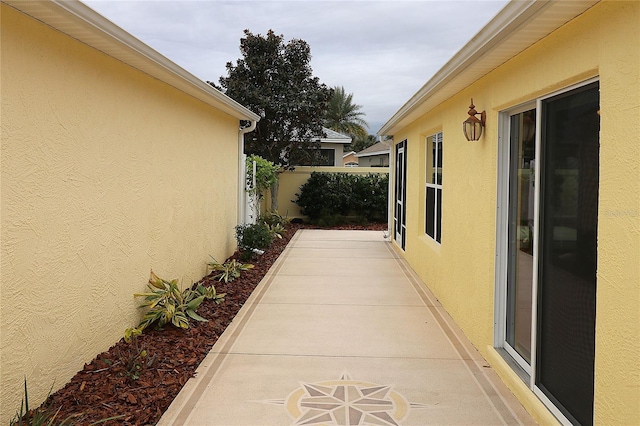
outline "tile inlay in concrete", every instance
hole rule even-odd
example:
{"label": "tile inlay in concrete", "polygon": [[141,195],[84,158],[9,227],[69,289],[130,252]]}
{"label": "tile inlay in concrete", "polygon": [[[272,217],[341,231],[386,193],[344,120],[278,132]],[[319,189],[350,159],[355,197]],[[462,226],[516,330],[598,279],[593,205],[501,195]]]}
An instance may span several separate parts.
{"label": "tile inlay in concrete", "polygon": [[343,373],[340,379],[313,383],[303,383],[283,400],[273,400],[264,402],[279,405],[284,405],[287,412],[294,420],[294,425],[343,425],[347,426],[362,425],[400,425],[403,419],[407,417],[411,408],[427,408],[427,405],[409,402],[390,385],[383,385],[356,380],[352,380],[348,373]]}

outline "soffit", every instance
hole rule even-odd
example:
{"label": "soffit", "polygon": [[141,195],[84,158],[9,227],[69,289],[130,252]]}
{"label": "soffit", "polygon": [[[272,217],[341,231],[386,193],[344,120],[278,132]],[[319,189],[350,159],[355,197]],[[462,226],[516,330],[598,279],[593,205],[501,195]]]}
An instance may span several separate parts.
{"label": "soffit", "polygon": [[259,116],[193,75],[90,8],[77,0],[54,0],[46,1],[24,0],[2,0],[2,2],[31,17],[81,42],[170,85],[179,90],[204,102],[238,119],[245,120],[259,120]]}
{"label": "soffit", "polygon": [[415,95],[406,102],[378,132],[379,135],[391,135],[481,78],[596,4],[599,0],[549,1],[540,0],[512,0],[473,38],[422,87]]}

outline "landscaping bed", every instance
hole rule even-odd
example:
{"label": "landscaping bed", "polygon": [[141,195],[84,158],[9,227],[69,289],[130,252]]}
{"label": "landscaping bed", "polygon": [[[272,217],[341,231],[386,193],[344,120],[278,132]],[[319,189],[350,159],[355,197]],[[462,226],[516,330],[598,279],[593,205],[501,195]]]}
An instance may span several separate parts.
{"label": "landscaping bed", "polygon": [[[140,425],[155,424],[205,357],[291,239],[297,230],[311,226],[299,224],[289,224],[281,239],[276,239],[263,255],[255,257],[251,262],[255,267],[243,273],[240,277],[229,283],[219,282],[211,275],[204,277],[200,283],[206,286],[214,285],[218,293],[226,293],[225,301],[217,305],[213,300],[204,300],[197,311],[207,322],[192,321],[190,329],[184,330],[167,325],[160,332],[152,327],[147,329],[130,344],[121,340],[107,351],[98,355],[79,372],[61,389],[51,395],[46,405],[55,411],[59,409],[56,419],[61,420],[71,416],[74,424],[88,424],[116,416],[121,417],[101,424],[112,425]],[[362,229],[385,230],[387,223],[361,226],[350,225],[332,229]],[[238,258],[237,251],[232,258]]]}

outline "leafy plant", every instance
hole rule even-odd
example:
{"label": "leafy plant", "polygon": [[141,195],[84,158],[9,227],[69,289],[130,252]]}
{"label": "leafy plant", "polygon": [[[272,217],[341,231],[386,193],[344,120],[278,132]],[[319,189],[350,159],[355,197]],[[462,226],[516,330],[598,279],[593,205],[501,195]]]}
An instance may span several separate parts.
{"label": "leafy plant", "polygon": [[[30,411],[28,399],[28,390],[26,378],[24,380],[24,393],[19,412],[18,410],[11,421],[10,419],[10,426],[23,426],[58,425],[63,426],[73,424],[71,423],[72,415],[59,422],[55,423],[60,409],[54,411],[50,405],[45,404],[40,408]],[[52,386],[47,396],[48,401],[53,385]]]}
{"label": "leafy plant", "polygon": [[259,221],[266,224],[271,226],[278,225],[282,226],[283,228],[291,221],[287,217],[283,216],[278,212],[274,210],[270,211],[267,211],[261,214]]}
{"label": "leafy plant", "polygon": [[261,222],[254,224],[246,224],[235,226],[235,234],[238,245],[242,253],[242,259],[246,261],[251,259],[254,251],[268,248],[271,244],[274,238],[267,225]]}
{"label": "leafy plant", "polygon": [[125,330],[125,341],[129,342],[137,335],[141,334],[144,329],[154,323],[159,329],[168,323],[180,328],[189,329],[189,318],[206,323],[207,320],[196,313],[198,308],[205,298],[212,299],[217,303],[221,303],[224,299],[225,294],[218,295],[214,287],[205,287],[200,284],[194,289],[181,290],[176,279],[168,281],[161,278],[151,271],[151,275],[147,285],[151,292],[133,294],[137,297],[144,297],[145,301],[140,307],[149,307],[138,327]]}
{"label": "leafy plant", "polygon": [[[54,410],[50,401],[50,397],[53,386],[53,384],[43,405],[33,410],[29,408],[27,379],[25,377],[24,382],[24,395],[21,401],[20,409],[9,422],[9,426],[68,426],[73,425],[73,418],[82,415],[80,414],[70,415],[62,420],[56,420],[61,408]],[[93,426],[102,423],[124,417],[124,415],[119,415],[97,421],[90,424],[89,426]]]}
{"label": "leafy plant", "polygon": [[131,342],[132,344],[124,350],[118,349],[116,353],[118,357],[118,361],[121,363],[125,370],[124,374],[131,380],[138,380],[143,369],[147,367],[152,367],[157,358],[157,355],[150,355],[143,344],[139,344],[137,339],[133,338]]}
{"label": "leafy plant", "polygon": [[266,211],[260,215],[259,222],[266,225],[273,238],[277,238],[281,239],[283,234],[286,230],[285,226],[289,223],[289,219],[281,215],[277,211],[273,210],[271,211]]}
{"label": "leafy plant", "polygon": [[[255,194],[261,199],[264,195],[265,191],[269,189],[277,181],[278,177],[279,167],[275,164],[257,155],[251,155],[246,158],[247,180],[247,187],[252,188],[248,191]],[[255,188],[253,185],[253,162],[256,161],[256,165]]]}
{"label": "leafy plant", "polygon": [[266,224],[267,227],[269,231],[272,236],[272,238],[276,238],[281,239],[283,234],[285,231],[285,229],[283,225],[277,224],[272,225]]}
{"label": "leafy plant", "polygon": [[254,265],[246,263],[239,262],[234,259],[228,260],[222,264],[218,262],[212,257],[213,261],[208,263],[208,266],[214,271],[220,272],[215,277],[219,281],[223,281],[227,283],[235,279],[240,277],[242,272],[252,269]]}

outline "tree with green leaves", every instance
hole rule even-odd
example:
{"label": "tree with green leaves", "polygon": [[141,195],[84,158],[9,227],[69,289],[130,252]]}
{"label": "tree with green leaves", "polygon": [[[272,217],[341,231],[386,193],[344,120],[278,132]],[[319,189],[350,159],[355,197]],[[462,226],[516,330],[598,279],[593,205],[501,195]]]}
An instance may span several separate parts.
{"label": "tree with green leaves", "polygon": [[378,139],[376,135],[370,134],[363,138],[357,138],[350,144],[348,149],[356,152],[356,153],[361,151],[365,149],[378,143]]}
{"label": "tree with green leaves", "polygon": [[[247,154],[255,154],[276,164],[283,170],[290,167],[292,158],[301,158],[319,149],[318,137],[322,135],[323,117],[332,91],[315,77],[310,66],[310,47],[304,40],[294,39],[285,44],[283,35],[277,35],[270,29],[265,36],[252,34],[249,30],[245,30],[240,42],[240,49],[242,56],[235,65],[231,61],[226,64],[228,75],[219,79],[221,90],[230,97],[261,116],[255,131],[245,134],[245,150]],[[277,198],[278,180],[271,187],[272,210],[278,210]]]}
{"label": "tree with green leaves", "polygon": [[328,128],[343,134],[351,136],[354,140],[359,139],[365,139],[367,136],[368,123],[362,118],[365,114],[361,110],[362,106],[353,103],[353,94],[347,94],[343,86],[336,86],[333,90],[332,96],[330,100],[324,116],[324,125]]}

